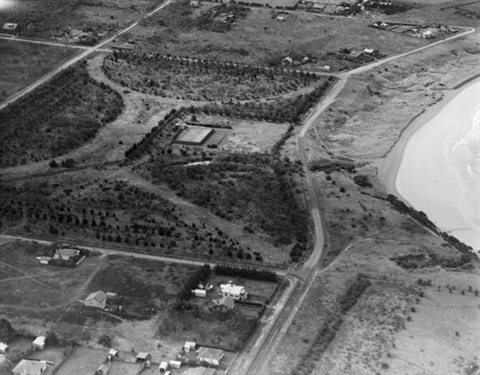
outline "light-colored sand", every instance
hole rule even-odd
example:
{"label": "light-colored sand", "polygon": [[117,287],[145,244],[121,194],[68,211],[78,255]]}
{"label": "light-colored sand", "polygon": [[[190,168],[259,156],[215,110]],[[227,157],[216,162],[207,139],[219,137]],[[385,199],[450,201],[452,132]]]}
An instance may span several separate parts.
{"label": "light-colored sand", "polygon": [[465,155],[456,145],[469,134],[472,135],[473,116],[480,102],[480,79],[463,88],[449,92],[442,101],[431,107],[429,111],[415,119],[403,133],[400,139],[387,157],[383,166],[380,170],[379,176],[386,184],[388,190],[401,196],[417,209],[423,211],[442,229],[452,234],[476,250],[480,249],[479,206],[479,182],[467,172]]}

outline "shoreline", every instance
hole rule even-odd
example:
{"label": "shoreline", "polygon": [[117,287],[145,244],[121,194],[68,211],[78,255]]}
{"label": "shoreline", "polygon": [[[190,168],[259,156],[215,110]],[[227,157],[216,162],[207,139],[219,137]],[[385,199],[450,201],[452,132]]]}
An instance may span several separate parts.
{"label": "shoreline", "polygon": [[[423,211],[427,210],[426,207],[421,208],[417,207],[406,198],[406,196],[402,195],[399,190],[406,192],[403,187],[402,190],[397,186],[400,172],[403,164],[407,147],[409,147],[412,137],[434,118],[456,98],[463,91],[468,89],[472,86],[480,84],[480,77],[477,75],[465,81],[454,89],[449,90],[441,100],[429,107],[423,109],[421,113],[412,118],[408,125],[402,130],[397,141],[390,150],[384,157],[377,160],[378,171],[377,176],[384,185],[388,193],[396,195],[403,202],[417,210]],[[446,228],[437,228],[443,232],[450,233],[450,230],[458,230],[452,227],[452,221],[449,225],[445,223],[445,218],[450,217],[450,215],[444,217],[441,221]],[[468,244],[474,248],[473,251],[477,251],[478,244],[476,241],[474,246],[468,238]],[[436,223],[437,221],[434,216],[429,218]],[[451,214],[456,214],[457,210],[455,209]],[[402,185],[406,183],[404,179]],[[445,215],[448,211],[443,211]],[[460,241],[464,241],[457,237]]]}
{"label": "shoreline", "polygon": [[396,188],[396,182],[398,173],[405,149],[411,137],[424,125],[432,119],[461,91],[467,87],[480,81],[480,77],[475,75],[454,88],[448,91],[442,99],[431,106],[426,108],[412,119],[401,132],[398,139],[393,146],[385,156],[379,159],[377,176],[386,188],[387,192],[395,195],[410,206],[410,204],[404,197],[400,195]]}

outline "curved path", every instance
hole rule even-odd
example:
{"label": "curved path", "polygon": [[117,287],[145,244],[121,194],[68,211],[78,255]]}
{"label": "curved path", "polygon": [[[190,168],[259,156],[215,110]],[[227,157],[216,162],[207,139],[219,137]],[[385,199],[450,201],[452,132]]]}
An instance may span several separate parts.
{"label": "curved path", "polygon": [[322,220],[322,211],[309,168],[309,164],[305,144],[305,137],[315,121],[338,97],[350,76],[368,71],[386,63],[390,62],[464,36],[477,30],[473,28],[462,28],[466,31],[440,41],[397,55],[365,65],[348,72],[337,75],[338,80],[326,95],[313,109],[306,119],[297,139],[299,155],[303,165],[308,188],[315,232],[314,237],[314,248],[310,257],[305,263],[298,274],[303,276],[304,285],[296,287],[285,302],[281,313],[275,316],[275,321],[263,328],[259,338],[250,352],[239,355],[231,366],[230,373],[236,375],[264,375],[269,373],[268,366],[271,358],[280,342],[281,338],[286,332],[301,304],[311,287],[317,275],[320,271],[318,266],[323,250],[328,244],[325,238],[327,234],[325,226],[325,220]]}

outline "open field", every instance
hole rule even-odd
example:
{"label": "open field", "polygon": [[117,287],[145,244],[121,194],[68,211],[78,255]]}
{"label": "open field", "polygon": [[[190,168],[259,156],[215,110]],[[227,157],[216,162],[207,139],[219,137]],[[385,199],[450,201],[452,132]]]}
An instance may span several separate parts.
{"label": "open field", "polygon": [[0,49],[2,52],[0,55],[0,69],[2,73],[0,80],[0,102],[14,94],[35,81],[55,67],[72,57],[78,52],[75,49],[28,43],[18,42],[11,40],[0,39]]}
{"label": "open field", "polygon": [[85,348],[78,347],[72,352],[69,357],[56,372],[57,375],[83,375],[93,373],[96,371],[106,358],[107,354],[105,351],[96,350]]}
{"label": "open field", "polygon": [[[87,259],[78,267],[73,269],[60,267],[40,265],[35,256],[42,253],[45,247],[31,243],[17,241],[2,245],[0,249],[2,269],[15,270],[15,274],[2,275],[0,283],[1,306],[31,309],[36,306],[35,310],[52,310],[57,307],[61,307],[68,304],[94,269],[95,265],[95,259]],[[52,319],[54,314],[49,314]]]}
{"label": "open field", "polygon": [[[318,57],[329,51],[337,51],[342,48],[357,49],[372,48],[388,55],[391,55],[428,44],[425,40],[407,38],[401,35],[385,34],[367,27],[371,19],[360,20],[334,17],[328,18],[300,12],[293,12],[287,15],[285,22],[279,22],[274,19],[272,10],[252,8],[245,17],[236,20],[231,31],[215,32],[198,29],[192,20],[196,19],[214,5],[205,3],[197,9],[190,8],[187,1],[172,3],[162,12],[142,22],[141,26],[121,38],[125,41],[136,37],[143,42],[137,48],[162,53],[224,61],[229,60],[252,64],[279,65],[282,59],[290,53],[301,58],[309,54]],[[320,60],[315,64],[308,64],[301,66],[305,69],[317,69],[324,65]]]}
{"label": "open field", "polygon": [[106,268],[101,270],[90,283],[85,296],[98,290],[117,293],[120,299],[114,306],[121,305],[125,315],[136,317],[149,317],[156,314],[158,310],[164,310],[176,300],[179,292],[187,281],[199,267],[169,263],[153,262],[149,260],[109,257],[111,261]]}
{"label": "open field", "polygon": [[2,136],[0,140],[0,166],[9,166],[48,159],[64,154],[90,140],[103,125],[115,119],[121,112],[123,108],[123,103],[120,95],[105,85],[101,85],[89,77],[84,62],[79,64],[64,71],[53,79],[0,111],[0,132]]}
{"label": "open field", "polygon": [[7,22],[19,23],[18,32],[23,36],[47,39],[55,38],[70,42],[78,42],[85,44],[95,43],[107,33],[111,32],[132,21],[145,11],[154,7],[160,1],[152,0],[139,0],[133,4],[127,0],[34,0],[18,0],[14,1],[7,1],[7,5],[0,15],[0,24]]}

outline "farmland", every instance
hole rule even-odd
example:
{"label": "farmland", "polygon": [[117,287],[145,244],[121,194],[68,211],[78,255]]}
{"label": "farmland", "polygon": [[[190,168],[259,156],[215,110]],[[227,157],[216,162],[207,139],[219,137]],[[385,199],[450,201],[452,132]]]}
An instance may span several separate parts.
{"label": "farmland", "polygon": [[84,62],[76,66],[64,71],[51,81],[0,111],[0,132],[2,136],[0,140],[0,166],[9,166],[53,158],[66,153],[90,140],[103,125],[115,119],[122,110],[123,104],[121,98],[117,93],[106,86],[99,84],[88,76]]}
{"label": "farmland", "polygon": [[2,74],[0,78],[0,102],[9,96],[14,94],[35,81],[39,78],[47,73],[54,67],[74,56],[77,52],[77,50],[66,48],[19,42],[12,40],[8,40],[0,39],[0,49],[2,52],[0,56],[0,70]]}

